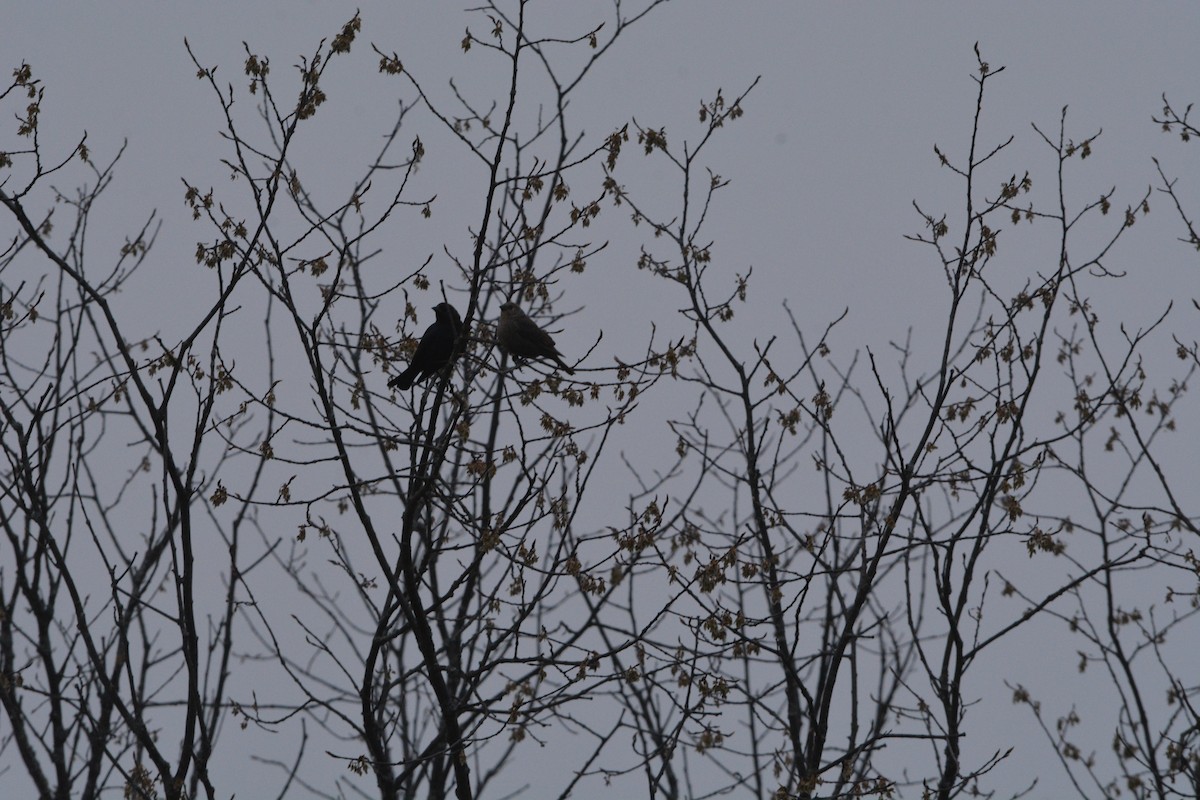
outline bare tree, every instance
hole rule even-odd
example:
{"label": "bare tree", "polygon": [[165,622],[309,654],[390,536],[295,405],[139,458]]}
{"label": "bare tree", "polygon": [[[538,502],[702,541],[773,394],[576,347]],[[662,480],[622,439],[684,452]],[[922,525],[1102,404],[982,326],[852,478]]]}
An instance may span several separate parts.
{"label": "bare tree", "polygon": [[[221,354],[230,298],[245,270],[234,275],[196,309],[181,339],[169,345],[157,337],[135,338],[118,297],[146,262],[159,227],[153,213],[108,262],[88,249],[91,214],[110,183],[118,156],[104,166],[94,164],[83,140],[59,162],[47,163],[39,139],[38,112],[46,91],[23,64],[2,97],[29,103],[16,131],[29,145],[7,152],[0,200],[16,224],[0,258],[4,279],[4,328],[0,356],[5,469],[3,521],[7,546],[2,576],[3,617],[0,621],[1,696],[9,724],[4,744],[14,749],[39,797],[93,796],[122,781],[129,797],[215,794],[209,764],[225,713],[237,598],[232,581],[225,591],[209,589],[213,571],[248,572],[239,550],[247,502],[231,520],[216,520],[209,497],[231,459],[212,431],[225,424],[217,397],[228,387]],[[91,182],[70,196],[57,193],[47,181],[78,161],[91,173]],[[244,480],[246,498],[256,496],[262,470],[251,470]],[[65,207],[65,234],[56,231],[56,206]],[[252,434],[243,423],[233,423],[230,436]]]}
{"label": "bare tree", "polygon": [[[1000,780],[1016,731],[998,748],[972,735],[988,725],[979,665],[1036,634],[1055,652],[1108,675],[1113,713],[1059,696],[1049,711],[1029,686],[1010,681],[1081,796],[1190,797],[1200,784],[1196,684],[1186,666],[1197,623],[1196,519],[1187,484],[1163,458],[1199,362],[1195,342],[1178,335],[1168,343],[1179,369],[1160,367],[1172,310],[1139,325],[1101,315],[1092,292],[1124,277],[1129,230],[1149,212],[1151,194],[1110,192],[1078,205],[1068,188],[1100,134],[1075,139],[1067,116],[1025,134],[1044,145],[1045,163],[1019,165],[981,119],[988,87],[1001,74],[978,53],[970,140],[933,151],[959,200],[944,212],[919,199],[911,250],[933,289],[906,339],[843,352],[849,309],[812,326],[783,303],[788,332],[746,343],[731,324],[755,291],[750,268],[727,267],[707,233],[728,184],[709,162],[709,143],[742,125],[756,85],[703,102],[693,139],[616,115],[601,133],[585,133],[571,106],[595,67],[661,0],[650,0],[566,39],[537,36],[525,1],[487,3],[458,45],[504,84],[492,94],[424,75],[382,42],[365,47],[358,13],[290,69],[248,46],[237,86],[189,44],[197,78],[219,108],[225,152],[211,173],[183,179],[200,289],[178,299],[177,331],[146,332],[130,289],[155,258],[160,216],[151,212],[112,257],[96,250],[93,220],[122,154],[96,165],[84,139],[67,154],[44,153],[38,115],[47,93],[28,65],[18,66],[0,104],[15,111],[17,129],[0,154],[0,200],[14,225],[0,245],[0,445],[5,453],[0,568],[0,759],[41,797],[211,797],[243,793],[227,764],[253,760],[258,793],[380,797],[576,796],[614,782],[659,797],[1024,796],[1041,779]],[[644,240],[636,267],[660,279],[688,334],[675,341],[648,324],[637,352],[612,354],[598,329],[556,364],[508,359],[494,343],[499,306],[512,301],[554,334],[576,321],[578,280],[605,248],[598,220],[615,206]],[[325,181],[306,146],[346,73],[366,59],[402,97],[378,150]],[[440,252],[395,251],[386,233],[414,231],[442,207],[419,177],[436,139],[482,174],[466,246],[447,242]],[[408,391],[387,387],[413,356],[432,305],[451,304],[463,319],[446,366]],[[610,452],[628,421],[667,426],[677,446],[665,470]],[[665,206],[629,162],[654,158],[678,178],[678,194]],[[1056,244],[1017,269],[1003,254],[1033,231]],[[525,753],[532,747],[569,758],[533,780]],[[641,405],[651,393],[669,394],[680,413],[653,420]],[[1196,244],[1185,201],[1160,167],[1162,186]],[[1196,130],[1165,101],[1162,125],[1188,139]],[[604,479],[620,472],[639,487],[622,505]],[[1148,575],[1166,582],[1166,605],[1143,606]]]}
{"label": "bare tree", "polygon": [[[779,335],[745,344],[724,327],[750,293],[750,271],[721,276],[704,229],[727,182],[701,160],[707,142],[742,115],[746,97],[717,97],[702,107],[699,140],[677,146],[662,127],[637,126],[646,156],[666,159],[680,175],[680,204],[664,210],[639,201],[637,184],[612,183],[613,198],[654,234],[638,263],[679,291],[694,332],[695,370],[680,379],[697,387],[701,399],[692,412],[671,422],[680,456],[672,488],[653,488],[678,499],[670,516],[656,516],[655,540],[673,543],[658,555],[687,600],[674,606],[680,646],[646,671],[664,679],[622,697],[644,740],[688,741],[690,753],[662,747],[652,785],[669,797],[748,792],[759,797],[891,796],[915,787],[922,796],[1020,796],[1033,786],[990,785],[988,775],[1012,751],[970,749],[968,731],[988,724],[973,695],[972,668],[1038,620],[1060,619],[1088,640],[1115,680],[1117,772],[1138,796],[1191,796],[1195,783],[1175,780],[1195,764],[1193,686],[1179,679],[1180,655],[1194,638],[1194,609],[1147,623],[1123,604],[1139,574],[1195,568],[1182,531],[1195,532],[1195,517],[1154,454],[1174,428],[1175,406],[1195,368],[1195,345],[1178,344],[1186,368],[1156,389],[1143,367],[1148,349],[1161,346],[1162,317],[1135,331],[1101,322],[1088,297],[1095,284],[1122,278],[1116,246],[1149,207],[1149,193],[1131,198],[1124,212],[1111,214],[1116,191],[1074,208],[1066,193],[1072,165],[1091,154],[1099,133],[1078,141],[1070,138],[1066,110],[1053,133],[1032,129],[1052,154],[1047,193],[1035,193],[1033,172],[1002,165],[1012,137],[992,141],[981,121],[986,85],[998,75],[978,54],[978,95],[971,137],[957,157],[937,146],[933,153],[962,188],[958,212],[932,212],[914,203],[924,229],[909,238],[928,249],[945,290],[921,309],[941,326],[936,349],[921,350],[909,339],[839,359],[832,352],[845,311],[813,335],[791,315],[791,344]],[[1001,269],[1001,241],[1047,226],[1055,231],[1059,248],[1030,270]],[[1062,561],[1069,569],[1020,577],[1009,572],[1024,551],[1029,559]],[[1159,724],[1138,696],[1145,681],[1177,707]],[[712,774],[689,765],[699,759],[726,777],[724,783],[677,786],[677,775]],[[1070,773],[1080,758],[1060,723],[1055,749]],[[1121,644],[1120,625],[1137,627],[1136,643]],[[1108,797],[1119,793],[1116,779],[1096,782]],[[1167,679],[1154,682],[1149,672],[1155,659]],[[1013,687],[1017,702],[1032,702],[1026,689]],[[1164,650],[1168,633],[1182,649]]]}
{"label": "bare tree", "polygon": [[[566,43],[597,50],[576,74],[560,79],[542,41],[527,36],[523,2],[512,17],[493,7],[488,38],[465,37],[462,48],[483,47],[510,76],[506,97],[483,112],[456,88],[457,109],[445,112],[398,58],[377,47],[380,71],[407,80],[420,106],[446,127],[489,174],[470,253],[445,252],[456,273],[443,283],[443,299],[464,311],[457,367],[406,396],[388,392],[371,368],[401,363],[416,341],[403,329],[394,341],[381,320],[401,292],[430,290],[433,255],[398,280],[368,241],[393,214],[408,212],[417,223],[437,207],[432,197],[408,199],[408,183],[424,156],[420,138],[400,158],[392,154],[412,105],[402,105],[394,130],[348,196],[326,198],[305,187],[301,168],[290,161],[289,144],[323,93],[320,82],[333,56],[349,50],[361,24],[356,16],[332,42],[303,63],[297,113],[280,113],[268,60],[248,52],[247,69],[273,149],[252,149],[233,112],[233,97],[198,63],[226,113],[234,173],[254,193],[249,225],[231,220],[226,202],[204,199],[201,213],[217,231],[267,229],[271,243],[256,247],[243,237],[220,237],[205,252],[217,265],[245,260],[266,294],[268,329],[286,328],[305,357],[311,395],[263,402],[269,387],[241,385],[245,409],[261,403],[269,417],[270,458],[325,475],[332,464],[337,480],[302,491],[288,479],[273,506],[299,510],[301,539],[313,531],[326,541],[342,575],[335,589],[263,527],[263,542],[325,622],[319,629],[296,617],[317,653],[285,646],[265,614],[252,624],[265,652],[290,677],[299,700],[267,713],[241,711],[268,728],[302,710],[336,738],[365,744],[366,752],[334,752],[358,773],[372,772],[381,798],[419,795],[471,797],[484,793],[519,744],[613,676],[593,674],[595,613],[580,620],[574,592],[604,597],[607,583],[582,566],[590,538],[574,531],[574,516],[610,432],[635,406],[638,395],[659,380],[663,356],[652,349],[620,368],[591,368],[594,379],[568,380],[560,373],[538,374],[535,366],[509,363],[494,349],[491,319],[505,300],[517,300],[538,315],[555,319],[560,285],[603,246],[572,243],[589,225],[595,200],[576,206],[566,176],[585,172],[612,153],[606,136],[591,142],[572,131],[565,113],[571,94],[600,55],[655,3],[628,19],[619,17],[601,45],[599,28]],[[528,130],[519,100],[526,70],[539,70],[556,82],[555,112]],[[283,450],[278,432],[289,426],[305,432]],[[602,390],[615,400],[587,419]],[[411,297],[404,297],[402,322],[417,318]],[[286,218],[273,202],[277,185],[287,198]],[[606,647],[628,648],[628,635]]]}
{"label": "bare tree", "polygon": [[[1164,320],[1137,331],[1122,331],[1122,346],[1106,344],[1098,318],[1078,286],[1072,286],[1072,303],[1084,312],[1084,324],[1060,343],[1059,358],[1085,413],[1109,426],[1102,443],[1076,433],[1056,451],[1056,469],[1070,477],[1084,500],[1079,514],[1056,521],[1062,530],[1087,533],[1099,555],[1087,582],[1070,587],[1070,605],[1053,612],[1071,631],[1080,674],[1098,670],[1111,686],[1114,713],[1103,715],[1087,702],[1056,703],[1052,725],[1044,703],[1023,686],[1015,686],[1014,699],[1027,705],[1081,797],[1193,798],[1200,790],[1200,717],[1194,700],[1200,691],[1192,667],[1200,593],[1200,566],[1195,557],[1196,513],[1190,507],[1190,480],[1176,473],[1165,456],[1177,434],[1177,421],[1189,414],[1187,388],[1199,368],[1196,339],[1174,334],[1168,346],[1181,366],[1171,378],[1153,380],[1143,360],[1147,341]],[[1183,244],[1196,248],[1195,229],[1176,187],[1178,179],[1168,179],[1157,157],[1154,162],[1161,184],[1156,190],[1168,197],[1184,226]],[[1162,117],[1152,119],[1167,132],[1177,132],[1186,144],[1196,133],[1185,112],[1180,116],[1164,95]],[[1097,381],[1117,384],[1107,398],[1090,399]],[[1126,227],[1149,208],[1149,197],[1125,213]],[[1094,464],[1098,457],[1116,464],[1101,472]],[[1111,761],[1097,756],[1095,746],[1111,749]],[[1146,606],[1146,586],[1162,600]],[[1090,734],[1096,730],[1110,737],[1107,743]]]}
{"label": "bare tree", "polygon": [[[568,714],[571,702],[615,677],[597,671],[596,616],[576,620],[580,590],[604,601],[608,586],[580,561],[600,544],[574,529],[574,516],[608,438],[669,362],[655,347],[576,382],[497,358],[488,319],[509,298],[552,320],[561,284],[603,246],[574,243],[595,214],[595,201],[571,202],[567,175],[603,181],[597,162],[617,156],[605,134],[593,142],[577,134],[564,113],[573,91],[623,32],[659,4],[651,2],[567,43],[593,52],[572,74],[560,74],[543,41],[526,35],[523,2],[512,16],[493,7],[487,38],[462,40],[499,58],[511,75],[503,107],[479,113],[462,94],[453,117],[432,102],[415,76],[379,49],[379,71],[406,79],[416,95],[402,106],[382,148],[345,195],[306,187],[293,152],[326,97],[328,71],[350,51],[362,27],[358,15],[301,62],[292,80],[272,73],[270,59],[247,50],[243,88],[224,85],[194,56],[224,115],[231,188],[220,193],[187,180],[185,201],[204,230],[194,260],[211,275],[211,296],[180,339],[134,339],[135,320],[112,299],[148,258],[157,224],[153,215],[106,272],[85,258],[89,214],[111,179],[112,166],[93,168],[95,183],[68,201],[74,228],[56,247],[50,211],[36,215],[51,176],[75,162],[92,163],[84,143],[55,166],[45,166],[36,121],[44,90],[24,65],[3,97],[32,101],[18,134],[31,144],[6,152],[3,203],[21,228],[5,249],[4,444],[8,458],[3,693],[13,746],[40,796],[95,795],[123,777],[127,796],[220,794],[210,764],[221,725],[231,714],[246,726],[299,731],[279,765],[281,790],[313,778],[303,769],[312,721],[344,748],[329,751],[357,774],[369,773],[380,797],[484,794],[521,740]],[[472,251],[446,254],[453,271],[439,279],[444,298],[465,311],[457,370],[405,397],[386,390],[386,374],[412,350],[413,291],[428,292],[433,255],[399,278],[372,243],[384,224],[418,224],[436,205],[408,188],[424,152],[420,139],[396,156],[413,108],[433,113],[489,171]],[[529,127],[522,86],[536,70],[555,81],[555,112]],[[108,451],[123,441],[142,443],[123,480]],[[294,593],[280,615],[269,573],[281,568]],[[315,570],[308,559],[323,550],[339,571]],[[251,119],[240,117],[243,93],[259,103]]]}

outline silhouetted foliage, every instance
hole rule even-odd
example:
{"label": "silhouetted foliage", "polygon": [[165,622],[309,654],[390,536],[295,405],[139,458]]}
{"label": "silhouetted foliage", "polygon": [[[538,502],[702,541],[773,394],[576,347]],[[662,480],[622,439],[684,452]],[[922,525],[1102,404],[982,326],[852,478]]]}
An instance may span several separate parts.
{"label": "silhouetted foliage", "polygon": [[[1151,195],[1114,189],[1079,205],[1066,188],[1103,139],[1073,135],[1066,109],[1053,127],[1033,126],[1050,167],[1008,163],[1010,142],[980,122],[989,86],[1002,77],[976,50],[977,103],[968,140],[934,147],[934,161],[962,203],[938,210],[918,198],[912,248],[932,278],[915,323],[937,346],[904,341],[840,352],[846,312],[815,323],[785,311],[791,326],[747,342],[730,323],[749,304],[752,271],[716,254],[707,230],[728,184],[705,160],[715,137],[736,135],[756,88],[711,97],[686,133],[616,117],[603,133],[582,133],[567,111],[593,67],[659,0],[565,40],[532,37],[524,1],[488,3],[458,45],[507,82],[494,100],[437,99],[420,73],[380,43],[367,58],[405,93],[393,126],[347,190],[313,181],[296,145],[327,111],[332,71],[361,69],[363,20],[358,14],[289,71],[247,45],[243,84],[230,85],[189,48],[224,126],[225,152],[211,175],[184,178],[207,293],[177,296],[179,330],[148,334],[126,299],[153,260],[160,219],[151,213],[114,256],[89,247],[92,217],[123,154],[97,164],[83,139],[70,153],[44,152],[38,114],[49,94],[30,65],[18,65],[0,102],[14,119],[0,141],[0,200],[12,224],[0,245],[0,529],[0,768],[20,796],[158,798],[253,796],[485,797],[644,794],[653,797],[1020,797],[1050,777],[1026,770],[1017,786],[996,777],[1027,730],[977,736],[991,725],[978,674],[998,651],[1018,659],[1032,638],[1058,663],[1103,671],[1103,703],[1081,679],[1047,700],[1017,681],[1008,687],[1081,797],[1195,797],[1200,791],[1200,719],[1194,661],[1200,588],[1192,478],[1167,463],[1199,360],[1196,341],[1168,334],[1173,308],[1149,322],[1102,317],[1092,287],[1124,278],[1117,246],[1149,211]],[[577,281],[607,243],[587,240],[615,210],[632,221],[618,230],[641,247],[636,265],[609,264],[615,293],[635,267],[660,281],[663,312],[653,323],[610,314],[607,323],[644,335],[635,354],[601,349],[604,332],[571,328],[574,374],[549,335],[586,302]],[[409,130],[438,131],[485,170],[469,243],[426,258],[385,248],[384,226],[417,226],[438,212],[438,197],[415,188],[428,144]],[[1181,217],[1183,246],[1200,247],[1184,194],[1159,166],[1160,187]],[[1058,243],[1033,261],[1004,260],[1010,242],[1036,229]],[[1198,131],[1165,97],[1160,126],[1189,142]],[[671,171],[680,190],[667,202],[634,159]],[[437,286],[440,299],[424,335],[413,299]],[[647,452],[612,453],[627,422]],[[664,425],[674,452],[649,451]],[[637,487],[618,499],[616,475]]]}

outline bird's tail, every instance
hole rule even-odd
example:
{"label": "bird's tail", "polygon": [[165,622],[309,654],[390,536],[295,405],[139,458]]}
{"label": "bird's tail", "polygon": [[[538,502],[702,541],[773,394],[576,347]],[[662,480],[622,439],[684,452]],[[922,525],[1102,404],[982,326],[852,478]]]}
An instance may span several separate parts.
{"label": "bird's tail", "polygon": [[388,387],[398,389],[402,391],[408,390],[413,384],[417,371],[410,366],[410,367],[403,372],[389,380]]}

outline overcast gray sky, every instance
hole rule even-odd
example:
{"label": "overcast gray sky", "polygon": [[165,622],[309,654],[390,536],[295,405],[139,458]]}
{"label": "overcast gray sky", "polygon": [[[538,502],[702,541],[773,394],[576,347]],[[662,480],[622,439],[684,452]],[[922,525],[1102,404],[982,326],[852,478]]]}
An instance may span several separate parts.
{"label": "overcast gray sky", "polygon": [[[1017,138],[994,183],[1023,168],[1046,174],[1053,156],[1037,139],[1029,123],[1054,132],[1062,106],[1069,105],[1068,130],[1079,140],[1104,129],[1093,158],[1080,167],[1072,191],[1092,199],[1116,184],[1120,208],[1157,182],[1151,158],[1158,155],[1168,173],[1184,175],[1179,191],[1200,207],[1198,154],[1152,124],[1164,91],[1180,105],[1200,100],[1200,3],[831,3],[677,0],[659,9],[623,39],[613,57],[604,60],[576,110],[591,134],[609,130],[632,118],[683,139],[696,135],[696,108],[719,87],[734,95],[762,75],[735,133],[718,140],[707,161],[732,182],[709,227],[726,275],[754,267],[750,313],[734,321],[748,339],[783,323],[782,297],[817,329],[847,306],[852,314],[837,343],[848,349],[883,345],[920,321],[925,290],[939,282],[926,250],[902,238],[921,227],[910,202],[954,211],[959,185],[936,165],[934,142],[952,157],[965,153],[974,105],[975,41],[992,66],[1008,68],[991,86],[982,124],[988,141]],[[104,205],[115,247],[154,208],[165,221],[147,281],[162,298],[178,296],[196,277],[192,253],[198,235],[184,206],[181,176],[201,185],[223,181],[220,111],[184,49],[185,36],[204,65],[220,65],[219,77],[242,85],[243,41],[284,70],[361,8],[363,30],[349,66],[340,64],[331,82],[334,107],[310,147],[330,149],[307,182],[353,180],[390,121],[404,82],[376,74],[368,43],[399,53],[406,67],[443,97],[450,76],[486,85],[475,70],[481,54],[458,48],[466,25],[483,34],[477,19],[452,2],[255,2],[155,3],[121,0],[102,3],[9,2],[0,17],[0,50],[7,70],[26,60],[48,89],[41,117],[44,149],[68,148],[84,129],[95,160],[105,161],[128,139],[129,147]],[[1198,295],[1194,256],[1176,242],[1178,222],[1162,198],[1151,198],[1156,211],[1121,244],[1114,266],[1139,276],[1106,301],[1134,320],[1148,320],[1170,298]],[[619,304],[634,343],[657,312],[656,284],[633,269],[636,242],[613,241],[601,270],[587,275],[588,294],[567,299],[580,313],[558,344],[568,355],[588,345],[599,328],[617,345],[621,331],[609,331],[613,304]],[[460,250],[477,215],[478,168],[446,139],[429,133],[427,178],[441,202],[427,230],[396,233],[390,246],[396,260],[415,264],[450,241]],[[611,3],[546,1],[530,10],[544,28],[572,36],[611,15]],[[171,327],[175,306],[136,298],[148,332]],[[1000,708],[995,719],[1019,721],[1021,712]],[[1176,319],[1195,331],[1195,315]]]}
{"label": "overcast gray sky", "polygon": [[[868,318],[877,318],[909,278],[903,262],[925,255],[899,238],[915,226],[910,200],[932,198],[951,183],[934,168],[931,143],[962,153],[973,99],[971,44],[978,40],[986,59],[1009,70],[994,86],[984,121],[993,137],[1017,133],[1020,152],[1047,159],[1031,138],[1030,121],[1052,128],[1064,104],[1080,137],[1103,127],[1095,185],[1144,186],[1152,182],[1150,155],[1161,155],[1167,166],[1187,158],[1167,136],[1156,136],[1150,120],[1164,91],[1183,100],[1195,86],[1200,7],[1193,3],[736,3],[684,0],[659,9],[621,44],[620,56],[606,61],[592,86],[603,106],[597,126],[633,117],[685,134],[700,100],[720,87],[733,92],[764,76],[748,104],[748,123],[714,155],[722,173],[736,182],[726,203],[750,213],[720,215],[716,231],[721,251],[783,288],[803,275],[820,281],[819,291],[787,292],[797,304],[812,298],[816,309],[852,304]],[[43,114],[45,134],[65,139],[84,127],[99,158],[128,138],[131,148],[114,191],[134,209],[158,208],[170,222],[163,244],[187,238],[178,177],[212,172],[219,119],[182,46],[186,35],[204,63],[220,65],[224,80],[240,79],[243,40],[284,67],[338,29],[355,4],[286,2],[176,4],[120,1],[94,4],[22,3],[7,6],[0,44],[13,67],[24,58],[51,90]],[[456,45],[471,17],[451,2],[363,3],[364,39],[396,52],[435,89],[450,75],[468,78],[474,54],[463,54]],[[360,134],[372,141],[393,108],[371,109],[386,95],[368,69],[344,68],[337,74],[363,83]],[[609,3],[545,3],[533,10],[563,32],[608,15]]]}
{"label": "overcast gray sky", "polygon": [[[1163,91],[1184,101],[1194,89],[1200,5],[1192,3],[736,3],[684,0],[660,8],[633,31],[590,83],[598,107],[573,109],[604,129],[631,117],[686,137],[700,100],[722,86],[729,94],[764,76],[747,105],[749,116],[736,137],[722,139],[710,158],[734,183],[713,226],[720,253],[734,263],[754,265],[763,296],[786,294],[797,307],[817,311],[850,306],[865,319],[885,319],[914,277],[910,264],[926,255],[900,238],[917,225],[910,201],[946,205],[957,188],[933,161],[934,141],[951,154],[964,152],[974,94],[972,44],[978,40],[986,60],[1009,68],[992,86],[984,128],[994,139],[1017,134],[1009,163],[1044,167],[1049,155],[1033,138],[1030,122],[1054,129],[1062,105],[1070,105],[1070,125],[1081,138],[1103,127],[1097,154],[1104,164],[1077,184],[1092,193],[1115,184],[1132,193],[1153,182],[1151,154],[1183,167],[1189,155],[1149,123]],[[42,115],[44,136],[65,142],[83,128],[100,159],[128,139],[131,147],[109,201],[140,212],[155,208],[167,219],[163,249],[190,241],[179,177],[215,180],[214,155],[220,151],[215,103],[195,74],[182,43],[186,36],[205,65],[219,65],[221,78],[240,82],[243,40],[284,68],[335,31],[356,6],[348,3],[284,2],[178,4],[118,1],[102,4],[20,3],[6,7],[0,45],[12,66],[27,59],[50,90]],[[472,17],[450,2],[372,3],[362,3],[365,41],[397,53],[430,87],[443,90],[448,76],[470,81],[473,54],[463,54],[456,46]],[[394,106],[379,102],[402,85],[372,74],[365,45],[357,67],[337,70],[334,81],[358,82],[359,102],[338,95],[357,125],[339,125],[331,136],[373,147]],[[534,17],[563,34],[608,17],[610,3],[545,3],[533,6]],[[437,234],[464,226],[453,214],[442,214]],[[458,179],[471,188],[470,165]]]}

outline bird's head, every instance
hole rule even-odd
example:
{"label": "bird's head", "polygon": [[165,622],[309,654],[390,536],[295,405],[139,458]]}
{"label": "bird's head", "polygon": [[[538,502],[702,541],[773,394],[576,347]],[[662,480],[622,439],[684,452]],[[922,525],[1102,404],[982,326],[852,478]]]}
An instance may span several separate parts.
{"label": "bird's head", "polygon": [[433,307],[435,314],[438,319],[451,326],[456,333],[461,328],[462,324],[461,317],[454,306],[446,302],[443,302]]}

